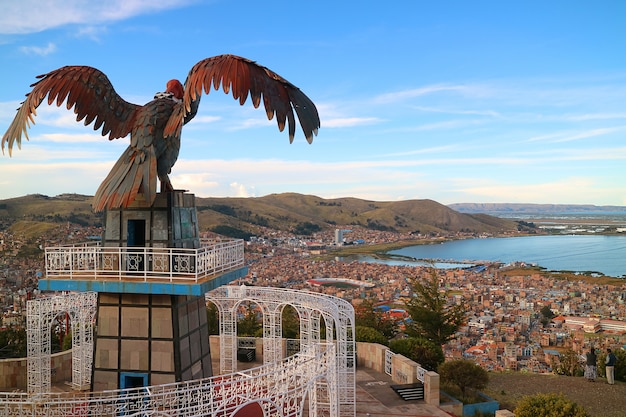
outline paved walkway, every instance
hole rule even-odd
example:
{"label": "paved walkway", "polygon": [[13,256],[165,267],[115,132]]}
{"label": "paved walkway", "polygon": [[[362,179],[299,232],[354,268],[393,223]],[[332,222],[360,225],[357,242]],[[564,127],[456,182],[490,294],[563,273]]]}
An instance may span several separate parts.
{"label": "paved walkway", "polygon": [[423,400],[406,401],[400,398],[390,387],[393,383],[390,376],[386,374],[377,372],[369,368],[359,367],[356,373],[356,417],[381,417],[392,416],[415,417],[450,417],[451,415],[435,406],[426,404]]}

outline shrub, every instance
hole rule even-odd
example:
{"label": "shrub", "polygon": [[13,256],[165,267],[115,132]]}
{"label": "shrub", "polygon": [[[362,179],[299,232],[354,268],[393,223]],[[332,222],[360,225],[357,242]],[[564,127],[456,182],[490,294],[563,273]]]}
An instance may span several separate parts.
{"label": "shrub", "polygon": [[582,365],[579,360],[579,355],[570,348],[567,348],[560,354],[559,359],[553,366],[555,373],[559,375],[572,376],[583,376],[584,370]]}
{"label": "shrub", "polygon": [[440,363],[444,362],[445,358],[441,347],[423,338],[408,338],[404,339],[400,339],[389,341],[389,347],[392,352],[402,355],[418,363],[425,369],[431,371],[436,370]]}
{"label": "shrub", "polygon": [[388,342],[387,338],[384,335],[374,328],[365,326],[355,326],[355,340],[358,342],[364,342],[381,344],[387,346]]}
{"label": "shrub", "polygon": [[487,371],[482,368],[470,360],[453,360],[440,365],[438,370],[442,383],[447,384],[451,384],[459,388],[463,397],[467,397],[467,389],[480,390],[487,386],[489,378]]}
{"label": "shrub", "polygon": [[522,398],[519,402],[514,412],[516,417],[590,417],[590,414],[583,407],[568,399],[563,394],[549,393],[547,394],[538,394]]}

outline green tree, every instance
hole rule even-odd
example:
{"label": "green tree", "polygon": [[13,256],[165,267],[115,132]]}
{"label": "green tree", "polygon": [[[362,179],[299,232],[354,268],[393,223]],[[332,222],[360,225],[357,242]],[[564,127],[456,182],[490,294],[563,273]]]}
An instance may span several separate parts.
{"label": "green tree", "polygon": [[442,350],[441,345],[437,345],[430,341],[424,338],[408,338],[404,339],[390,340],[389,347],[392,352],[402,355],[416,362],[429,371],[435,371],[439,365],[444,362],[445,358]]}
{"label": "green tree", "polygon": [[206,308],[207,312],[207,317],[208,331],[209,335],[219,335],[220,332],[219,327],[219,317],[218,310],[215,304],[209,301]]}
{"label": "green tree", "polygon": [[572,376],[583,376],[583,370],[582,365],[579,360],[579,355],[570,348],[568,348],[560,353],[558,362],[553,367],[555,373],[559,375]]}
{"label": "green tree", "polygon": [[555,315],[552,311],[549,306],[545,305],[547,306],[542,307],[540,311],[542,317],[540,321],[544,327],[555,317]]}
{"label": "green tree", "polygon": [[72,338],[72,334],[73,333],[69,332],[64,336],[63,341],[61,348],[62,351],[64,351],[68,350],[72,348],[72,342],[73,344]]}
{"label": "green tree", "polygon": [[8,329],[2,330],[0,332],[0,358],[10,358],[25,357],[27,352],[26,349],[26,329],[9,327]]}
{"label": "green tree", "polygon": [[388,339],[384,335],[374,328],[370,327],[361,326],[357,325],[355,328],[355,340],[358,342],[364,342],[381,344],[386,346],[388,343]]}
{"label": "green tree", "polygon": [[516,417],[590,417],[590,414],[582,407],[567,398],[562,394],[549,393],[547,394],[538,394],[522,398],[518,403],[514,413]]}
{"label": "green tree", "polygon": [[413,278],[410,284],[414,294],[406,304],[407,311],[413,321],[407,325],[407,334],[412,335],[422,336],[440,346],[452,339],[459,328],[465,321],[465,309],[463,305],[448,303],[448,292],[440,288],[439,279],[434,267],[427,278]]}
{"label": "green tree", "polygon": [[489,378],[487,371],[482,368],[470,360],[454,360],[445,362],[438,367],[438,372],[442,382],[454,385],[460,390],[463,398],[467,397],[470,390],[480,390],[487,386]]}
{"label": "green tree", "polygon": [[365,299],[360,304],[355,307],[355,325],[357,326],[370,327],[375,329],[389,339],[393,338],[398,333],[398,326],[392,319],[383,313],[375,310],[373,302],[369,299]]}
{"label": "green tree", "polygon": [[291,305],[287,305],[283,308],[282,315],[282,334],[283,338],[292,339],[298,339],[300,331],[300,321],[299,316],[295,308]]}
{"label": "green tree", "polygon": [[244,317],[237,322],[237,334],[240,336],[244,336],[255,337],[261,329],[261,326],[258,321],[256,313],[254,310],[253,304],[250,304],[245,307],[246,311]]}

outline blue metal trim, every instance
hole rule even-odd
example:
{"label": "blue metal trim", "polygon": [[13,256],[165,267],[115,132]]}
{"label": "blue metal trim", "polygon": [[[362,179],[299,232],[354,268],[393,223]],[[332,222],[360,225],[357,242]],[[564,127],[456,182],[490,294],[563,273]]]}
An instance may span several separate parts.
{"label": "blue metal trim", "polygon": [[142,386],[144,387],[148,386],[148,373],[128,372],[120,372],[120,378],[119,385],[120,389],[133,388],[137,388],[135,387],[130,387],[126,385],[127,379],[127,377],[142,378],[143,382]]}
{"label": "blue metal trim", "polygon": [[43,291],[73,291],[84,292],[89,291],[115,293],[156,294],[183,295],[190,295],[201,296],[214,289],[227,284],[234,280],[247,276],[248,270],[247,266],[221,274],[212,279],[196,283],[174,283],[152,282],[107,281],[40,279],[38,287]]}

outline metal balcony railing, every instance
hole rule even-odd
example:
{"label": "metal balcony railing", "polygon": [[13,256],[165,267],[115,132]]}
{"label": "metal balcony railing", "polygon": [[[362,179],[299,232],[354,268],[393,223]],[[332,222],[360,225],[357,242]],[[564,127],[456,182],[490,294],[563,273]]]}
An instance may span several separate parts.
{"label": "metal balcony railing", "polygon": [[242,239],[231,239],[209,240],[201,240],[201,247],[197,249],[141,247],[105,247],[92,243],[45,248],[46,279],[92,280],[121,280],[196,283],[210,277],[240,268],[244,266],[244,244]]}

